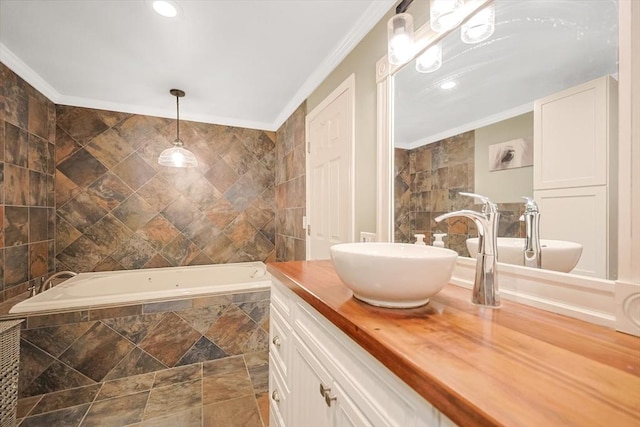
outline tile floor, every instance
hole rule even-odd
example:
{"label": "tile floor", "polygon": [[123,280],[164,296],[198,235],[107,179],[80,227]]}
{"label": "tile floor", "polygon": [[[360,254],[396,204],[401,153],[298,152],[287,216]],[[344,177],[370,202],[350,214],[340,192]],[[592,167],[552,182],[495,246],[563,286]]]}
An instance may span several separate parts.
{"label": "tile floor", "polygon": [[125,427],[264,427],[268,426],[268,352],[258,352],[163,370],[54,393],[21,399],[18,403],[18,427]]}

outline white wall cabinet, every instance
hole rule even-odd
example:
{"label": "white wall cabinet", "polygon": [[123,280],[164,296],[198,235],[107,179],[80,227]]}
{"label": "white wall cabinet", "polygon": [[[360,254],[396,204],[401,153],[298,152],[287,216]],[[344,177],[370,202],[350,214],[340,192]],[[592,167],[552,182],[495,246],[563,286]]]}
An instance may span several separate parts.
{"label": "white wall cabinet", "polygon": [[614,240],[617,234],[617,83],[610,75],[600,78],[534,101],[534,197],[539,205],[541,213],[541,238],[575,241],[583,245],[583,256],[573,272],[578,274],[613,279],[617,273],[613,270],[617,256],[617,246]]}
{"label": "white wall cabinet", "polygon": [[423,427],[453,426],[453,423],[331,323],[277,280],[273,278],[270,335],[270,360],[271,426],[290,427],[304,426],[323,427],[374,426]]}

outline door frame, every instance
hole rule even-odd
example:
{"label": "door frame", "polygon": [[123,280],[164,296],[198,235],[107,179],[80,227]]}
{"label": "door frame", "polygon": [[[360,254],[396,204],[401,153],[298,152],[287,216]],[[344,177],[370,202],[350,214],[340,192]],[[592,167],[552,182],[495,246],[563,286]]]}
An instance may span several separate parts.
{"label": "door frame", "polygon": [[347,208],[348,208],[347,235],[351,242],[355,241],[355,145],[355,73],[352,73],[339,85],[318,105],[310,112],[305,116],[305,152],[306,150],[305,160],[306,196],[305,208],[306,216],[305,228],[307,232],[305,250],[305,259],[309,259],[311,240],[308,227],[313,225],[313,218],[310,217],[311,211],[310,206],[310,202],[312,198],[311,189],[310,154],[310,122],[317,116],[330,104],[346,91],[349,92],[350,109],[349,116],[351,123],[351,129],[348,166],[350,167],[348,173],[349,181],[347,187],[349,202]]}

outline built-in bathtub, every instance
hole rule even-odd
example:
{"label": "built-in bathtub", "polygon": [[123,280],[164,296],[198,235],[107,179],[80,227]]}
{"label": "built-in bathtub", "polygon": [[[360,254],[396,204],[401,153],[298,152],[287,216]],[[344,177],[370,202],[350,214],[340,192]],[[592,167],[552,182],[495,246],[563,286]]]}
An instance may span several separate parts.
{"label": "built-in bathtub", "polygon": [[21,334],[19,396],[22,402],[49,402],[49,394],[56,393],[51,399],[57,399],[60,393],[92,396],[105,385],[109,387],[122,387],[143,382],[153,384],[154,375],[164,376],[187,369],[196,373],[194,378],[207,382],[206,376],[216,372],[214,367],[224,359],[248,372],[253,387],[249,389],[256,399],[267,399],[269,306],[271,278],[262,262],[138,270],[118,272],[82,273],[46,291],[13,306],[7,318],[26,318]]}
{"label": "built-in bathtub", "polygon": [[264,264],[260,262],[149,269],[124,271],[81,273],[48,290],[17,304],[10,309],[9,314],[28,313],[96,306],[168,299],[215,293],[232,293],[238,291],[266,289],[270,287],[270,277]]}

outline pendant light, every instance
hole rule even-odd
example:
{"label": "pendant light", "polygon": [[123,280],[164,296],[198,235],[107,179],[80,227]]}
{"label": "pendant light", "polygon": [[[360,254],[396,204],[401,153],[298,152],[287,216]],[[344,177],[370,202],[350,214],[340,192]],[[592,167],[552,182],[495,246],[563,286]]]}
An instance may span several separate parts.
{"label": "pendant light", "polygon": [[470,44],[482,42],[490,37],[494,33],[495,27],[495,6],[492,3],[477,13],[464,24],[461,29],[461,40],[465,43]]}
{"label": "pendant light", "polygon": [[177,110],[176,119],[176,139],[173,144],[173,147],[163,150],[158,159],[158,164],[171,167],[197,167],[198,163],[194,154],[188,150],[184,148],[184,143],[180,140],[179,133],[179,98],[185,96],[185,92],[178,89],[171,89],[170,94],[176,97],[176,106]]}
{"label": "pendant light", "polygon": [[401,65],[411,60],[414,54],[414,36],[413,19],[411,15],[407,13],[399,13],[391,18],[388,22],[387,26],[388,40],[388,59],[391,64],[397,65]]}
{"label": "pendant light", "polygon": [[464,0],[430,0],[430,25],[433,30],[440,33],[448,30],[456,26],[461,22],[462,18],[461,12],[464,4]]}

